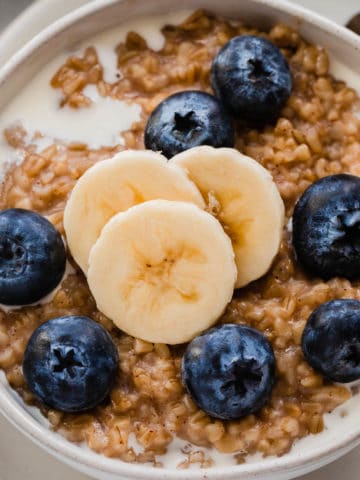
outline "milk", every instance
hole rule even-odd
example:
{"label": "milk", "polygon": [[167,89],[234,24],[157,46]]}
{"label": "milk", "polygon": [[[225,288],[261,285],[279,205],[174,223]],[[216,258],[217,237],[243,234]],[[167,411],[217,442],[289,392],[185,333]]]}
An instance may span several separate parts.
{"label": "milk", "polygon": [[[0,118],[0,132],[14,125],[21,125],[27,132],[27,141],[34,144],[38,153],[56,140],[67,143],[78,142],[87,144],[89,148],[96,149],[105,146],[109,147],[123,144],[122,133],[130,129],[133,123],[139,121],[141,117],[141,108],[138,104],[106,97],[101,97],[95,85],[89,85],[82,92],[92,100],[91,106],[74,109],[68,106],[61,107],[62,94],[60,90],[51,88],[50,82],[54,74],[65,62],[69,55],[68,51],[55,58],[42,69],[1,113]],[[99,56],[99,60],[103,67],[105,81],[112,83],[116,81],[121,73],[117,68],[116,45],[125,40],[128,31],[135,31],[141,35],[152,49],[159,50],[164,46],[165,39],[161,32],[161,28],[167,24],[181,24],[192,12],[187,10],[169,14],[145,17],[136,19],[85,41],[74,49],[71,54],[82,56],[85,48],[89,45],[94,45]],[[24,152],[10,148],[2,134],[0,140],[0,163],[1,169],[0,180],[11,165],[21,163],[24,157]],[[33,139],[35,132],[41,132],[44,137]]]}

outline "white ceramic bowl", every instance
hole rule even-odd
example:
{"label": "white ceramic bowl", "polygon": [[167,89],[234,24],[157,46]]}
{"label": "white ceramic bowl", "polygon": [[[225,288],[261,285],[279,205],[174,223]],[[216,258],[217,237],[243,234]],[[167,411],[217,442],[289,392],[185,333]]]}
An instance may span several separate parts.
{"label": "white ceramic bowl", "polygon": [[[94,34],[117,25],[135,16],[161,13],[188,8],[194,9],[204,7],[216,13],[233,18],[240,18],[255,25],[266,27],[277,22],[283,22],[298,28],[303,36],[312,42],[324,46],[329,52],[337,75],[360,89],[360,39],[345,29],[313,13],[281,0],[180,0],[174,2],[169,0],[95,0],[58,21],[38,35],[8,62],[0,72],[0,109],[16,94],[35,73],[60,51]],[[360,396],[355,397],[341,409],[348,413],[319,436],[306,437],[290,453],[280,458],[267,458],[237,466],[187,471],[153,468],[148,465],[134,465],[106,458],[68,442],[58,435],[50,431],[39,413],[25,405],[9,386],[2,373],[0,379],[0,411],[16,427],[46,451],[79,470],[101,480],[123,480],[128,479],[147,480],[196,480],[200,479],[217,480],[286,480],[306,473],[339,458],[360,443]]]}
{"label": "white ceramic bowl", "polygon": [[24,10],[16,19],[16,21],[10,23],[6,29],[1,33],[0,38],[1,45],[0,50],[0,67],[17,51],[29,40],[46,27],[59,18],[81,6],[89,2],[89,0],[71,0],[71,2],[62,0],[37,0]]}

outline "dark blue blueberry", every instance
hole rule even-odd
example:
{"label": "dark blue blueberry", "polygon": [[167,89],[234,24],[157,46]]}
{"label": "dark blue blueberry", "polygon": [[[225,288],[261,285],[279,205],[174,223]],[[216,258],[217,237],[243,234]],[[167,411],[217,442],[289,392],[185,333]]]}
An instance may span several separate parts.
{"label": "dark blue blueberry", "polygon": [[324,177],[310,186],[304,193],[296,204],[293,216],[293,244],[298,260],[308,272],[326,279],[337,276],[349,278],[360,277],[360,178],[352,175],[341,174]]}
{"label": "dark blue blueberry", "polygon": [[160,103],[152,113],[146,126],[144,139],[146,148],[155,151],[160,151],[168,158],[188,149],[202,145],[207,145],[215,147],[234,147],[234,131],[231,117],[218,100],[210,94],[200,91],[184,91],[170,96]]}
{"label": "dark blue blueberry", "polygon": [[184,385],[196,404],[210,416],[226,420],[236,419],[258,411],[268,402],[273,388],[275,372],[275,360],[273,350],[270,344],[260,332],[247,326],[232,324],[225,324],[214,328],[195,338],[188,346],[182,361],[182,377]]}
{"label": "dark blue blueberry", "polygon": [[323,304],[312,312],[308,320],[302,336],[302,349],[307,361],[314,369],[333,381],[340,382],[350,382],[360,379],[360,301],[354,300],[345,299],[329,301]]}
{"label": "dark blue blueberry", "polygon": [[24,305],[37,302],[51,292],[60,282],[64,274],[66,265],[66,253],[64,244],[59,233],[48,220],[36,213],[28,210],[18,209],[10,209],[0,212],[0,303],[7,305]]}
{"label": "dark blue blueberry", "polygon": [[118,370],[119,360],[117,350],[108,332],[99,324],[87,317],[73,316],[67,316],[53,319],[43,324],[34,331],[27,346],[23,360],[23,370],[26,381],[30,389],[36,397],[49,406],[58,410],[72,413],[86,411],[100,404],[108,395],[112,387]]}
{"label": "dark blue blueberry", "polygon": [[360,13],[358,13],[351,18],[346,25],[347,29],[348,28],[357,34],[360,35]]}
{"label": "dark blue blueberry", "polygon": [[239,119],[259,126],[269,123],[273,123],[278,117],[282,108],[290,96],[292,88],[292,77],[286,59],[278,48],[269,41],[259,37],[250,35],[243,35],[231,39],[219,52],[213,62],[211,72],[211,80],[212,86],[217,96],[232,113]]}

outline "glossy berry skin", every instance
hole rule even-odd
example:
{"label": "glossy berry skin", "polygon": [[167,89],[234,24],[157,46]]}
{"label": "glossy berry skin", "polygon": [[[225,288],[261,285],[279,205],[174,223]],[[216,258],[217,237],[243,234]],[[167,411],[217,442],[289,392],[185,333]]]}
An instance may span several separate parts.
{"label": "glossy berry skin", "polygon": [[232,120],[229,114],[215,97],[202,91],[183,91],[170,96],[160,103],[152,113],[146,125],[144,141],[146,148],[155,151],[160,151],[168,158],[188,149],[202,145],[207,145],[215,147],[234,147],[234,130]]}
{"label": "glossy berry skin", "polygon": [[108,332],[99,324],[87,317],[75,316],[67,316],[53,319],[43,324],[34,331],[27,346],[23,360],[23,370],[26,381],[32,393],[48,406],[61,411],[73,413],[89,410],[102,402],[108,396],[118,370],[119,360],[117,350]]}
{"label": "glossy berry skin", "polygon": [[195,403],[210,416],[225,420],[237,419],[260,410],[268,401],[273,387],[275,374],[275,360],[273,350],[270,344],[260,332],[247,326],[232,324],[225,324],[214,328],[195,338],[188,346],[182,361],[182,375],[183,383]]}
{"label": "glossy berry skin", "polygon": [[225,44],[214,59],[211,70],[211,83],[216,95],[224,104],[229,111],[240,120],[260,126],[275,122],[279,115],[282,108],[290,96],[292,88],[292,77],[286,59],[278,48],[266,39],[251,35],[244,35],[235,37]]}
{"label": "glossy berry skin", "polygon": [[64,244],[59,233],[48,220],[36,213],[28,210],[18,209],[10,209],[0,212],[0,303],[7,305],[25,305],[37,302],[51,292],[60,282],[64,274],[66,265],[66,253]]}
{"label": "glossy berry skin", "polygon": [[330,301],[321,305],[310,315],[303,333],[302,340],[302,349],[305,357],[308,362],[314,369],[333,381],[342,383],[354,381],[360,379],[360,301],[347,299]]}
{"label": "glossy berry skin", "polygon": [[298,261],[310,273],[325,279],[337,276],[344,277],[351,279],[360,276],[360,178],[352,175],[340,174],[322,178],[310,186],[304,193],[296,204],[293,216],[293,244]]}

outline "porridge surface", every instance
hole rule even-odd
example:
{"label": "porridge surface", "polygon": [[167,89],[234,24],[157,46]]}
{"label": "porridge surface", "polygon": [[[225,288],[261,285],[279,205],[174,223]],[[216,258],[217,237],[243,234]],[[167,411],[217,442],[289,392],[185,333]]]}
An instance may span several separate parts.
{"label": "porridge surface", "polygon": [[[291,249],[289,228],[285,228],[280,251],[269,273],[260,280],[237,292],[220,321],[246,324],[262,331],[273,345],[277,363],[277,379],[270,403],[258,413],[237,421],[224,422],[210,418],[196,407],[181,385],[180,368],[183,346],[172,347],[162,344],[152,344],[124,335],[97,310],[84,276],[74,263],[75,272],[68,275],[50,303],[8,312],[0,311],[0,366],[6,373],[9,382],[28,403],[38,405],[55,430],[74,442],[86,441],[93,450],[125,461],[156,462],[156,455],[162,454],[175,436],[202,447],[213,446],[222,453],[235,453],[238,464],[244,462],[247,454],[281,455],[289,451],[294,440],[324,430],[323,414],[331,411],[350,397],[348,388],[328,383],[304,361],[300,345],[302,331],[312,310],[325,301],[338,298],[360,299],[359,283],[337,278],[326,282],[305,275],[295,260]],[[344,172],[360,175],[360,121],[354,112],[360,102],[355,92],[329,75],[329,61],[326,51],[319,47],[307,44],[298,33],[283,25],[277,25],[265,33],[242,25],[236,26],[201,11],[194,14],[179,26],[164,27],[165,45],[160,51],[151,51],[142,37],[132,31],[116,49],[121,76],[114,84],[107,83],[95,47],[90,45],[81,57],[70,57],[54,75],[50,87],[62,91],[62,104],[77,109],[91,109],[91,100],[84,91],[90,85],[95,86],[101,96],[135,102],[142,107],[141,119],[123,134],[125,145],[91,150],[84,144],[55,142],[38,154],[23,128],[18,126],[5,130],[9,146],[26,150],[24,162],[10,170],[2,187],[1,208],[17,207],[31,209],[43,214],[63,233],[63,210],[69,194],[80,176],[92,165],[126,148],[143,149],[143,133],[147,118],[157,104],[170,94],[185,89],[200,89],[211,93],[209,77],[211,62],[221,46],[234,36],[246,33],[264,36],[281,48],[290,65],[294,83],[293,92],[277,123],[260,131],[237,126],[236,148],[254,158],[272,173],[285,203],[288,224],[296,200],[309,184],[324,176]],[[22,358],[27,340],[37,326],[49,319],[68,314],[86,315],[104,325],[111,334],[120,354],[120,374],[108,401],[87,414],[69,415],[40,406],[26,387],[21,369]],[[204,467],[212,465],[212,460],[202,452],[193,451],[181,468],[197,462]],[[136,454],[128,440],[133,434],[143,450]]]}

